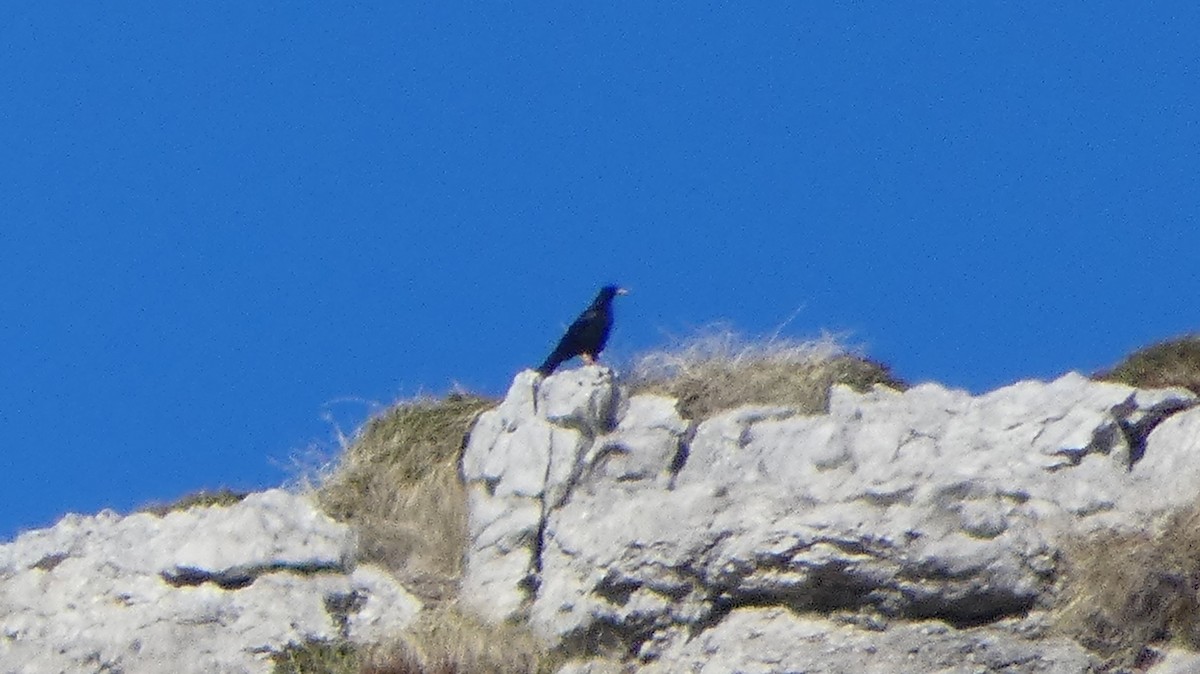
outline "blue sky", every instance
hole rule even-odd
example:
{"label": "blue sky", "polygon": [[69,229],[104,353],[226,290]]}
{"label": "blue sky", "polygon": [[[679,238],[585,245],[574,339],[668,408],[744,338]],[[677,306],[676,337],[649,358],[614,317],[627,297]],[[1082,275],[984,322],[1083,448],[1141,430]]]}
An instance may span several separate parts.
{"label": "blue sky", "polygon": [[328,412],[348,430],[378,403],[459,386],[499,395],[516,372],[541,361],[565,326],[606,281],[627,285],[609,355],[624,359],[717,320],[762,335],[786,321],[790,338],[842,331],[909,381],[934,380],[980,392],[1016,380],[1108,366],[1139,346],[1199,327],[1200,106],[1199,9],[1190,3],[805,3],[590,3],[575,7],[527,3],[283,4],[278,3],[6,3],[0,10],[0,538],[52,522],[64,512],[131,508],[205,487],[261,488],[288,479],[290,457],[332,441]]}

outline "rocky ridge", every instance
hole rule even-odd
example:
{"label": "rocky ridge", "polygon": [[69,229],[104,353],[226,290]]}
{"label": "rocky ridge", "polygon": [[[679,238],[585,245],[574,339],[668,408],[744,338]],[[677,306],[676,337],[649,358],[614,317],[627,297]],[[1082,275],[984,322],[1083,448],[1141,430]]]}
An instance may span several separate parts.
{"label": "rocky ridge", "polygon": [[462,461],[471,507],[471,539],[462,597],[491,620],[527,619],[546,640],[577,654],[631,662],[642,672],[1083,672],[1099,666],[1094,653],[1048,629],[1043,614],[1055,601],[1065,541],[1098,529],[1145,530],[1158,515],[1195,503],[1200,482],[1200,408],[1186,389],[1140,390],[1070,374],[1052,382],[1022,382],[978,397],[929,383],[902,393],[879,386],[866,394],[835,386],[828,414],[804,415],[782,407],[743,407],[697,422],[680,418],[673,399],[650,395],[625,396],[606,368],[588,367],[543,379],[531,372],[518,375],[502,404],[479,418]]}
{"label": "rocky ridge", "polygon": [[[880,386],[864,394],[836,386],[827,414],[805,415],[787,407],[748,406],[698,420],[681,418],[674,398],[627,394],[605,367],[587,367],[544,378],[531,371],[517,376],[502,404],[478,417],[461,460],[470,508],[470,537],[460,599],[485,618],[524,621],[552,646],[573,656],[559,674],[958,672],[1100,672],[1099,656],[1051,628],[1046,617],[1059,599],[1067,544],[1090,531],[1151,531],[1171,512],[1195,505],[1200,481],[1200,409],[1196,397],[1183,389],[1141,390],[1069,375],[1050,382],[1023,382],[978,396],[928,383],[901,393]],[[392,638],[416,620],[422,603],[378,567],[358,565],[354,532],[324,515],[304,496],[271,489],[228,507],[200,508],[167,514],[73,516],[0,546],[0,672],[270,672],[272,653],[308,641],[371,643]],[[1196,654],[1173,651],[1146,670],[1156,674],[1200,671]]]}
{"label": "rocky ridge", "polygon": [[94,516],[69,515],[52,528],[28,532],[0,548],[0,673],[23,674],[70,672],[151,673],[264,673],[272,671],[271,654],[293,644],[344,639],[368,644],[390,636],[413,620],[422,604],[387,574],[375,568],[353,564],[357,544],[351,530],[320,513],[307,498],[278,490],[252,494],[236,505],[174,512],[161,517],[146,513],[122,517],[107,511]]}

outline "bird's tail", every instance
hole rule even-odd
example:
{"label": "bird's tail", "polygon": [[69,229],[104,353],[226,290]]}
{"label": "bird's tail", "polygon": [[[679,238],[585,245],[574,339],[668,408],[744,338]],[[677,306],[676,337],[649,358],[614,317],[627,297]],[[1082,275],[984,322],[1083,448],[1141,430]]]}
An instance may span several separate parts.
{"label": "bird's tail", "polygon": [[537,371],[544,376],[548,376],[554,372],[561,363],[562,359],[556,357],[553,353],[542,365],[537,368]]}
{"label": "bird's tail", "polygon": [[559,349],[555,349],[537,369],[538,372],[544,376],[548,376],[554,372],[560,365],[568,359]]}

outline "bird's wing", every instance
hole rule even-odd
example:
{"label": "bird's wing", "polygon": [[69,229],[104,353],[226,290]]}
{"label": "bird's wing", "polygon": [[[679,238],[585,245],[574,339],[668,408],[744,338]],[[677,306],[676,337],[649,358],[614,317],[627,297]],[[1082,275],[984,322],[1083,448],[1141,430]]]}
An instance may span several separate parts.
{"label": "bird's wing", "polygon": [[575,340],[579,340],[593,325],[600,318],[598,310],[592,309],[588,309],[581,314],[569,327],[563,339],[566,340],[569,338]]}
{"label": "bird's wing", "polygon": [[593,324],[599,318],[597,310],[589,309],[581,314],[568,328],[552,352],[538,370],[546,375],[550,374],[562,363],[582,353],[586,348],[587,334]]}

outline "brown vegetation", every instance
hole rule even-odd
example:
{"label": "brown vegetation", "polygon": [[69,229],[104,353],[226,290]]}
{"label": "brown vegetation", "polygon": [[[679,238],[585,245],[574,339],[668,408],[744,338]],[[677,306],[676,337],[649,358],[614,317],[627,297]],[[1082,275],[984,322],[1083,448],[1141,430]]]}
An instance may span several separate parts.
{"label": "brown vegetation", "polygon": [[1184,387],[1200,395],[1200,335],[1188,335],[1161,342],[1139,350],[1128,356],[1114,368],[1095,374],[1094,379],[1122,383],[1141,388]]}
{"label": "brown vegetation", "polygon": [[311,641],[290,646],[273,656],[274,663],[273,674],[550,674],[559,662],[548,654],[526,628],[509,624],[493,625],[463,614],[448,602],[426,611],[410,629],[397,635],[391,643],[372,646],[362,646],[343,641]]}
{"label": "brown vegetation", "polygon": [[331,517],[354,525],[360,536],[360,561],[376,563],[393,572],[427,598],[438,598],[451,588],[461,573],[466,534],[466,498],[457,469],[465,437],[478,414],[495,402],[473,395],[453,394],[442,400],[422,399],[402,402],[368,421],[344,451],[334,469],[315,491],[320,505]]}
{"label": "brown vegetation", "polygon": [[337,642],[316,640],[290,645],[285,649],[272,655],[274,663],[272,674],[358,674],[362,671],[363,665],[360,648],[350,643],[342,641]]}
{"label": "brown vegetation", "polygon": [[852,352],[831,338],[805,342],[775,339],[750,343],[729,330],[717,330],[682,343],[672,349],[650,353],[636,360],[626,380],[633,393],[657,393],[678,398],[680,414],[691,419],[704,419],[717,412],[749,404],[791,406],[807,414],[827,411],[830,388],[835,384],[844,384],[863,392],[877,383],[903,391],[908,385],[891,374],[887,366]]}
{"label": "brown vegetation", "polygon": [[467,434],[479,413],[496,403],[478,395],[453,394],[441,400],[425,398],[401,402],[364,423],[315,490],[320,506],[331,516],[354,526],[360,537],[360,561],[378,564],[389,570],[427,603],[417,622],[391,643],[368,648],[339,643],[315,642],[291,648],[276,658],[276,674],[475,674],[539,674],[549,660],[532,634],[522,626],[486,624],[459,611],[454,600],[466,546],[466,497],[458,467]]}
{"label": "brown vegetation", "polygon": [[224,507],[236,504],[243,500],[248,494],[244,492],[239,492],[226,488],[214,490],[201,490],[184,496],[171,503],[154,503],[141,507],[140,511],[162,517],[172,512],[188,510],[193,508],[214,507]]}
{"label": "brown vegetation", "polygon": [[463,613],[451,605],[444,605],[429,612],[394,644],[376,650],[362,674],[467,674],[484,673],[507,674],[548,674],[553,671],[556,660],[548,654],[528,629],[520,625],[488,623]]}
{"label": "brown vegetation", "polygon": [[1195,506],[1166,518],[1156,527],[1133,531],[1102,531],[1071,544],[1064,550],[1065,571],[1059,608],[1055,612],[1056,623],[1061,630],[1091,650],[1107,658],[1112,668],[1130,667],[1144,657],[1145,650],[1150,644],[1168,642],[1194,649],[1200,648],[1200,508],[1199,501]]}

